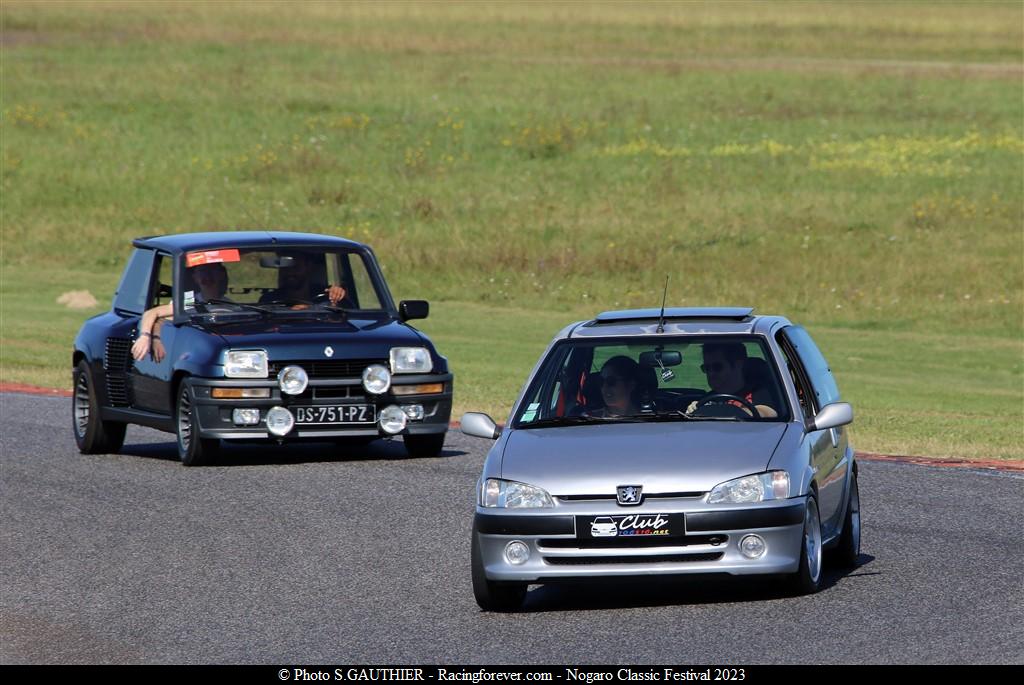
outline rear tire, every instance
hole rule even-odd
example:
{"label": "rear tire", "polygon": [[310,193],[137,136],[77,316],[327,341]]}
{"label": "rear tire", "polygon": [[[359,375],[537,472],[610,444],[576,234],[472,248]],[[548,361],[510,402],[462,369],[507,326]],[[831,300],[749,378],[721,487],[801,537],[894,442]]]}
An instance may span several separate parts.
{"label": "rear tire", "polygon": [[842,530],[838,544],[832,554],[831,560],[840,567],[851,568],[856,566],[859,556],[861,532],[861,520],[858,479],[855,471],[851,476],[850,490],[846,513]]}
{"label": "rear tire", "polygon": [[822,574],[822,538],[819,513],[815,496],[809,495],[807,501],[800,552],[800,563],[798,571],[790,577],[789,582],[790,589],[794,594],[801,595],[813,594],[820,589]]}
{"label": "rear tire", "polygon": [[483,611],[512,612],[520,609],[525,598],[527,590],[527,583],[501,583],[488,580],[486,576],[478,543],[476,531],[474,529],[472,543],[472,579],[474,596],[477,603]]}
{"label": "rear tire", "polygon": [[219,450],[219,440],[213,439],[203,439],[198,436],[198,423],[195,417],[195,399],[191,384],[186,380],[181,383],[178,392],[175,415],[178,455],[182,463],[187,466],[198,466],[209,465],[215,461]]}
{"label": "rear tire", "polygon": [[101,420],[101,410],[97,398],[93,375],[87,362],[83,360],[76,365],[73,374],[72,417],[74,435],[79,451],[84,454],[117,453],[123,445],[127,424],[120,422]]}
{"label": "rear tire", "polygon": [[417,458],[437,458],[442,452],[446,433],[439,433],[437,434],[405,435],[403,439],[406,449],[410,456]]}

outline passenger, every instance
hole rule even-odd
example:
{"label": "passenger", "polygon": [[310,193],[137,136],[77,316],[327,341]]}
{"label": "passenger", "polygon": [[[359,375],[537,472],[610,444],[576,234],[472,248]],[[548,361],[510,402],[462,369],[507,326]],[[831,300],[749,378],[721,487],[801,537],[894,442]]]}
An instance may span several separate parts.
{"label": "passenger", "polygon": [[339,285],[332,284],[324,288],[324,284],[315,282],[316,263],[313,256],[305,252],[281,253],[281,257],[291,257],[292,265],[280,268],[278,277],[279,285],[278,289],[264,293],[259,300],[261,304],[276,302],[294,304],[293,308],[306,308],[318,298],[325,295],[331,306],[336,306],[346,295],[346,289]]}
{"label": "passenger", "polygon": [[640,367],[636,361],[624,355],[619,355],[609,359],[603,364],[600,374],[602,379],[601,394],[605,406],[587,413],[592,416],[605,417],[634,415],[639,413],[639,407],[636,397]]}
{"label": "passenger", "polygon": [[[768,404],[771,400],[771,395],[762,388],[754,388],[745,376],[744,369],[747,358],[746,346],[739,342],[711,343],[703,345],[703,363],[700,369],[705,373],[710,390],[705,398],[718,394],[731,395],[742,399],[754,407],[761,418],[777,418],[777,411]],[[686,414],[693,414],[704,398],[690,402]],[[751,413],[749,408],[741,402],[734,400],[725,400],[726,402],[744,410],[747,414]]]}
{"label": "passenger", "polygon": [[[132,347],[133,358],[137,361],[142,361],[152,349],[153,360],[158,363],[162,361],[166,353],[160,335],[163,323],[174,315],[173,298],[172,301],[149,309],[142,316],[139,327],[139,335]],[[195,302],[200,304],[216,300],[224,299],[228,284],[228,275],[227,270],[222,263],[201,264],[190,269],[188,273],[199,290],[195,295]]]}

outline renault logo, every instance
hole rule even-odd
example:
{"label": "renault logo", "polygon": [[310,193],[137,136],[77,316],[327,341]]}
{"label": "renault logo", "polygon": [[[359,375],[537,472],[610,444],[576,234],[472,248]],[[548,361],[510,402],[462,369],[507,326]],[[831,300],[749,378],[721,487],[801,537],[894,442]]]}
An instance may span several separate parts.
{"label": "renault logo", "polygon": [[330,346],[328,346],[324,348],[324,355],[329,358],[333,356],[334,352],[333,348]]}
{"label": "renault logo", "polygon": [[641,503],[642,486],[617,486],[617,498],[618,504],[626,506],[631,505],[637,505]]}

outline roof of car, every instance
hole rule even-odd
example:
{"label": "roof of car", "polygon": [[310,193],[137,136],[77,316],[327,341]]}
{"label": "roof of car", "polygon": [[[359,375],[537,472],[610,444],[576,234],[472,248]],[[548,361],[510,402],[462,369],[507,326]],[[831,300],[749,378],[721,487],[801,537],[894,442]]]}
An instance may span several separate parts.
{"label": "roof of car", "polygon": [[187,233],[137,238],[133,242],[133,246],[161,250],[175,254],[195,250],[206,250],[230,247],[234,248],[285,247],[324,247],[347,248],[365,247],[363,244],[335,236],[309,233],[278,231],[222,231],[213,232]]}
{"label": "roof of car", "polygon": [[664,327],[660,332],[661,308],[610,311],[602,312],[592,320],[580,322],[564,329],[558,337],[618,337],[662,334],[666,335],[703,333],[724,334],[744,334],[759,333],[770,334],[777,326],[791,324],[786,318],[775,316],[761,316],[753,314],[753,307],[704,307],[682,308],[673,307],[664,309]]}

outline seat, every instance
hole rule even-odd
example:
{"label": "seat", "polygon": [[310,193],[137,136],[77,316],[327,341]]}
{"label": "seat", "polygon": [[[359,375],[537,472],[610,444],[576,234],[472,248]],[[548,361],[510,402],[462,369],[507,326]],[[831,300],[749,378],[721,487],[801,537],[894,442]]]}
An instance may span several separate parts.
{"label": "seat", "polygon": [[767,361],[761,358],[751,357],[744,360],[743,372],[748,389],[753,393],[758,393],[769,398],[768,404],[777,411],[782,407],[777,385],[774,379]]}

